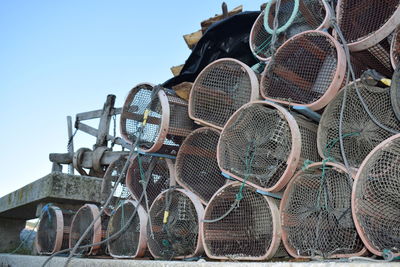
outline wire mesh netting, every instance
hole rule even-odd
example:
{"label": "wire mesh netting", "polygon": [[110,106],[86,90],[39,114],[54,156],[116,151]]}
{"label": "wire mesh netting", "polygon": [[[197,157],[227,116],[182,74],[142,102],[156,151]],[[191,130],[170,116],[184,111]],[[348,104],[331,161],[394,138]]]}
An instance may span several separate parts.
{"label": "wire mesh netting", "polygon": [[342,133],[344,148],[349,165],[353,167],[357,168],[372,149],[382,141],[394,134],[376,125],[371,119],[364,108],[356,92],[356,85],[371,114],[384,125],[396,130],[400,131],[400,125],[393,111],[390,100],[390,92],[389,88],[382,88],[367,85],[359,80],[351,83],[339,92],[326,108],[321,118],[318,130],[318,138],[317,142],[320,155],[325,158],[331,157],[340,162],[344,162],[340,151],[339,132],[340,112],[345,89],[347,93],[346,103],[343,116],[343,127]]}
{"label": "wire mesh netting", "polygon": [[159,195],[150,208],[148,228],[148,246],[151,253],[155,258],[170,259],[178,259],[194,257],[202,254],[203,250],[201,238],[199,234],[200,228],[199,224],[204,214],[204,209],[199,199],[192,193],[183,189],[174,189],[172,188]]}
{"label": "wire mesh netting", "polygon": [[398,27],[394,33],[392,37],[391,45],[390,49],[390,53],[391,63],[393,68],[396,69],[399,67],[400,57],[400,27]]}
{"label": "wire mesh netting", "polygon": [[38,253],[43,254],[52,254],[60,250],[65,249],[69,247],[68,240],[69,242],[69,232],[72,219],[74,212],[69,210],[63,210],[56,206],[50,205],[44,210],[39,223],[36,238],[36,246]]}
{"label": "wire mesh netting", "polygon": [[315,142],[317,131],[317,125],[298,115],[293,116],[284,108],[276,104],[267,102],[257,101],[244,106],[233,115],[227,123],[221,134],[218,146],[218,163],[221,169],[226,173],[240,180],[245,180],[250,184],[264,190],[277,192],[283,189],[298,167],[300,167],[306,159],[316,161],[320,160]]}
{"label": "wire mesh netting", "polygon": [[352,218],[351,209],[351,196],[353,181],[351,174],[347,173],[345,167],[341,165],[327,162],[328,163],[319,162],[321,163],[314,163],[296,174],[286,188],[281,204],[282,234],[283,239],[286,249],[293,257],[300,258],[312,258],[316,257],[331,258],[338,258],[363,255],[365,252],[364,246],[357,232]]}
{"label": "wire mesh netting", "polygon": [[122,156],[111,163],[108,167],[104,175],[102,182],[102,187],[101,191],[102,195],[102,200],[105,201],[109,196],[114,188],[116,189],[110,203],[104,210],[105,213],[110,216],[120,201],[130,198],[130,193],[128,189],[125,184],[125,174],[121,179],[120,183],[116,183],[120,176],[122,172],[127,160],[127,156]]}
{"label": "wire mesh netting", "polygon": [[[73,248],[77,242],[88,228],[93,221],[95,217],[99,214],[99,209],[96,205],[90,204],[86,204],[80,208],[74,216],[72,220],[69,238],[69,247]],[[107,226],[109,218],[110,217],[102,215],[95,223],[93,227],[89,231],[80,244],[80,246],[88,245],[96,243],[101,241],[105,236],[105,230]],[[101,254],[105,252],[105,245],[98,245],[87,248],[77,248],[77,254],[96,255]]]}
{"label": "wire mesh netting", "polygon": [[217,161],[217,146],[220,134],[219,131],[209,127],[204,127],[196,130],[185,139],[177,156],[175,167],[176,167],[176,179],[179,184],[197,195],[205,205],[209,201],[213,194],[221,187],[226,184],[227,180],[221,173]]}
{"label": "wire mesh netting", "polygon": [[[299,6],[295,11],[295,1],[287,0],[282,0],[279,8],[278,25],[281,26],[286,25],[293,13],[296,12],[293,22],[282,32],[278,34],[276,43],[275,44],[276,48],[283,44],[287,40],[297,34],[305,31],[312,30],[321,29],[329,24],[329,20],[330,16],[325,7],[325,4],[320,0],[307,0],[299,1]],[[254,55],[261,61],[266,61],[271,56],[271,52],[270,48],[271,44],[272,34],[266,30],[264,25],[265,15],[265,9],[257,19],[253,25],[250,35],[250,41],[249,39],[250,48]],[[268,15],[268,24],[270,29],[273,29],[273,22],[275,15],[275,3],[273,0]]]}
{"label": "wire mesh netting", "polygon": [[[168,154],[176,154],[180,144],[188,134],[192,131],[193,123],[188,116],[187,103],[183,100],[162,89],[156,91],[155,86],[145,83],[136,86],[130,91],[126,99],[122,110],[120,123],[121,135],[127,142],[134,143],[139,135],[140,129],[143,129],[143,132],[138,143],[139,148],[146,152],[158,152]],[[155,96],[152,97],[153,88]]]}
{"label": "wire mesh netting", "polygon": [[235,59],[225,58],[213,62],[206,67],[198,76],[195,81],[191,90],[189,105],[189,114],[191,118],[204,125],[215,127],[221,129],[232,114],[243,105],[258,98],[259,94],[259,86],[257,78],[253,70],[243,63]]}
{"label": "wire mesh netting", "polygon": [[114,214],[110,218],[108,225],[107,236],[111,236],[117,233],[127,224],[135,209],[137,209],[133,219],[125,231],[115,239],[108,242],[108,248],[110,255],[116,258],[135,258],[144,256],[147,248],[147,224],[148,216],[144,209],[137,201],[127,200],[122,203],[116,210]]}
{"label": "wire mesh netting", "polygon": [[391,88],[390,87],[391,95],[391,102],[393,110],[400,124],[400,68],[397,68],[394,73],[392,77]]}
{"label": "wire mesh netting", "polygon": [[147,209],[145,201],[148,200],[148,206],[150,207],[156,197],[163,191],[169,188],[172,179],[173,181],[175,172],[172,160],[153,156],[139,154],[133,158],[127,172],[126,180],[126,184],[133,197],[138,200],[141,197],[145,183],[147,183],[146,188],[146,194],[141,203]]}
{"label": "wire mesh netting", "polygon": [[337,14],[338,26],[340,27],[345,39],[349,44],[350,50],[362,50],[375,45],[388,36],[395,28],[397,24],[390,20],[397,19],[395,15],[399,13],[400,0],[387,0],[383,1],[379,0],[366,0],[362,1],[358,0],[339,0],[337,6]]}
{"label": "wire mesh netting", "polygon": [[386,140],[376,147],[367,157],[358,171],[353,190],[353,197],[352,201],[353,209],[353,215],[357,228],[365,244],[370,251],[377,255],[382,255],[383,250],[389,250],[397,256],[400,256],[400,218],[399,214],[400,208],[400,135],[396,135]]}
{"label": "wire mesh netting", "polygon": [[298,35],[284,43],[277,51],[273,60],[269,62],[262,75],[260,86],[260,90],[263,97],[267,99],[286,104],[296,104],[305,105],[314,110],[318,110],[324,107],[336,94],[341,87],[344,81],[346,69],[345,54],[343,49],[335,39],[327,33],[320,31],[308,31]]}
{"label": "wire mesh netting", "polygon": [[242,193],[244,198],[229,212],[236,200],[236,196],[242,184],[238,182],[234,182],[221,188],[210,201],[206,208],[204,220],[218,220],[215,222],[203,222],[203,231],[202,233],[205,250],[208,257],[216,259],[247,260],[265,260],[275,257],[282,257],[287,255],[281,244],[281,227],[279,217],[278,202],[272,198],[256,193],[256,189],[249,187],[244,187]]}

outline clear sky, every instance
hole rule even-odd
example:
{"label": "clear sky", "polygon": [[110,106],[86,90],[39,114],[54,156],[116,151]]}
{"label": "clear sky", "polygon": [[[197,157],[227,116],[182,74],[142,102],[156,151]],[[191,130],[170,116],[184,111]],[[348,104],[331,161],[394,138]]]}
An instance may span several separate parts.
{"label": "clear sky", "polygon": [[[128,91],[136,84],[142,82],[160,83],[172,77],[170,67],[184,63],[190,52],[181,36],[199,30],[201,21],[221,12],[221,1],[210,0],[194,1],[183,0],[167,1],[152,0],[144,1],[127,0],[107,1],[103,0],[39,1],[5,0],[0,2],[0,115],[1,119],[0,158],[2,169],[0,173],[0,197],[48,174],[52,169],[47,155],[52,152],[66,153],[67,135],[66,116],[101,108],[107,95],[111,93],[117,95],[117,106],[120,107]],[[227,0],[229,10],[243,3],[244,10],[258,10],[263,1],[249,1]],[[83,146],[91,148],[95,140],[89,137],[84,132],[77,132],[75,149]]]}

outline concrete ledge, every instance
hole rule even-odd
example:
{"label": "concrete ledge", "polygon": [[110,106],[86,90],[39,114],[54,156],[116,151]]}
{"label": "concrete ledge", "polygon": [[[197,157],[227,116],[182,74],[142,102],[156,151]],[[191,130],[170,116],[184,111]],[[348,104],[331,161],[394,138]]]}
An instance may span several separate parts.
{"label": "concrete ledge", "polygon": [[24,219],[26,220],[36,218],[36,207],[39,203],[48,202],[76,205],[81,205],[85,203],[99,203],[101,200],[101,187],[102,179],[84,176],[71,175],[58,172],[54,172],[23,187],[1,198],[0,199],[0,217],[5,218]]}
{"label": "concrete ledge", "polygon": [[[144,266],[153,267],[184,267],[188,266],[193,267],[207,267],[211,266],[222,267],[270,267],[322,267],[368,267],[384,265],[385,267],[393,266],[400,267],[400,262],[386,263],[374,263],[361,261],[349,263],[347,262],[337,262],[331,261],[319,262],[315,261],[311,262],[232,262],[209,262],[202,260],[198,262],[174,261],[137,260],[96,259],[91,259],[75,258],[70,262],[69,266],[94,267],[140,267]],[[41,266],[48,257],[42,256],[26,256],[20,255],[0,254],[0,266],[24,267],[27,266]],[[46,267],[56,267],[63,266],[67,259],[63,257],[54,257]]]}

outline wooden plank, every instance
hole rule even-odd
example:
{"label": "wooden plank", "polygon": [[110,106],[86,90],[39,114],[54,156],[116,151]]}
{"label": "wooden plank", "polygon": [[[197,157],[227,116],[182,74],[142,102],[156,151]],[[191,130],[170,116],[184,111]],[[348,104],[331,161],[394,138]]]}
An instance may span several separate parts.
{"label": "wooden plank", "polygon": [[[69,143],[70,140],[71,142],[72,143],[68,144],[68,151],[69,153],[73,158],[74,152],[74,144],[72,136],[72,118],[71,116],[67,116],[68,134],[68,143]],[[74,168],[72,163],[70,163],[68,167],[68,173],[70,174],[74,174]],[[61,166],[61,170],[62,172],[62,168]]]}
{"label": "wooden plank", "polygon": [[177,85],[172,87],[172,88],[180,98],[184,99],[187,101],[189,101],[190,92],[192,88],[193,84],[192,82],[184,82]]}
{"label": "wooden plank", "polygon": [[170,68],[172,73],[173,73],[174,76],[176,76],[180,75],[180,73],[184,65],[185,64],[182,64],[178,66],[174,66]]}
{"label": "wooden plank", "polygon": [[[108,165],[110,164],[117,159],[122,155],[126,155],[126,156],[130,153],[126,151],[105,151],[101,159],[101,165]],[[68,164],[72,163],[72,157],[67,153],[52,153],[50,154],[49,155],[49,160],[54,163],[61,164]],[[91,168],[92,164],[93,152],[85,152],[83,155],[82,166],[85,168]]]}
{"label": "wooden plank", "polygon": [[[95,111],[84,112],[76,114],[76,120],[79,121],[87,120],[91,119],[100,118],[102,114],[103,110],[93,110]],[[113,108],[110,113],[112,115],[116,115],[121,114],[122,108]]]}
{"label": "wooden plank", "polygon": [[[201,24],[202,32],[204,33],[212,24],[221,20],[224,19],[224,15],[222,14],[220,14],[208,19],[201,22]],[[241,5],[228,12],[228,17],[229,17],[242,12],[243,8],[243,6]]]}
{"label": "wooden plank", "polygon": [[107,146],[108,144],[107,136],[109,133],[109,128],[111,120],[111,111],[114,107],[116,96],[114,95],[108,95],[105,103],[103,108],[103,112],[100,118],[100,120],[98,128],[98,133],[96,142],[95,147]]}
{"label": "wooden plank", "polygon": [[202,30],[199,30],[195,32],[189,34],[183,35],[183,37],[189,49],[193,49],[196,45],[203,35]]}

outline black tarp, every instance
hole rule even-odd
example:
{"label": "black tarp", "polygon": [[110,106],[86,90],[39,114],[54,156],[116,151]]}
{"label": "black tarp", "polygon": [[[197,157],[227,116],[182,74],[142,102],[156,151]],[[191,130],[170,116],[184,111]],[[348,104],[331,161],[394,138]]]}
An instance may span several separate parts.
{"label": "black tarp", "polygon": [[167,81],[163,85],[164,87],[169,88],[186,81],[189,82],[193,82],[202,69],[212,62],[220,58],[224,58],[228,57],[237,59],[250,66],[254,65],[258,62],[251,52],[249,45],[249,37],[252,25],[253,25],[260,12],[256,11],[249,12],[243,12],[227,18],[211,25],[199,41],[186,61],[184,66],[179,76],[177,76]]}

